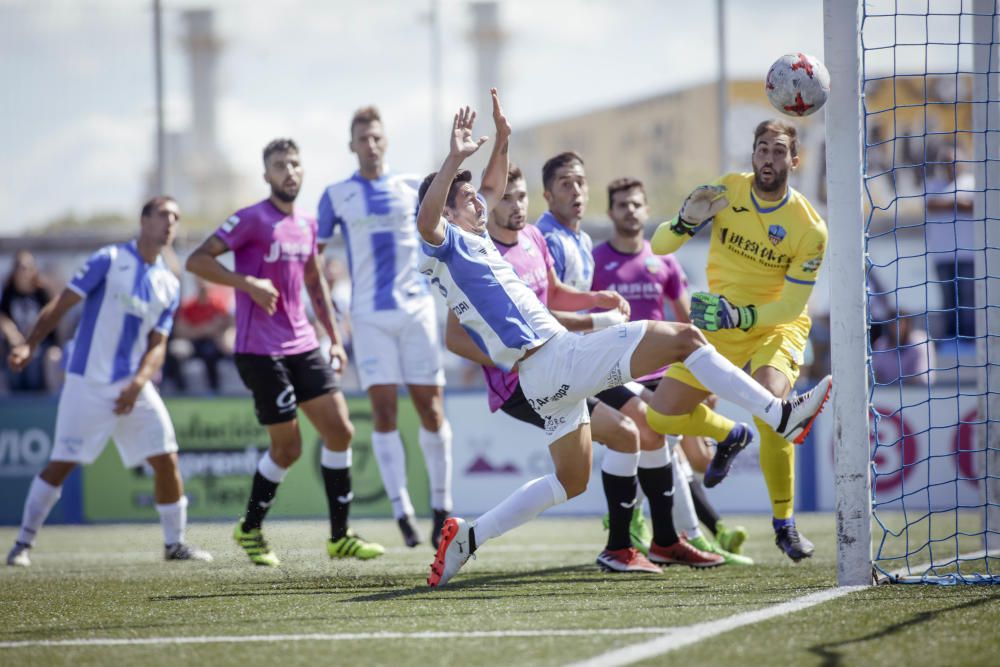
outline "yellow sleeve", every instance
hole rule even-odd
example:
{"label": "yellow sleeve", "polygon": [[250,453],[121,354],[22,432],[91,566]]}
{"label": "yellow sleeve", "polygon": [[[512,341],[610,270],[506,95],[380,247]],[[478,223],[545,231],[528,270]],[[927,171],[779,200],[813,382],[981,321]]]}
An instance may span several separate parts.
{"label": "yellow sleeve", "polygon": [[677,216],[660,224],[655,231],[650,241],[652,251],[656,254],[661,255],[665,255],[673,253],[677,250],[692,237],[686,233],[676,233],[671,227],[677,223]]}
{"label": "yellow sleeve", "polygon": [[791,261],[785,276],[785,283],[779,299],[773,302],[757,306],[757,316],[756,325],[764,326],[781,324],[793,321],[802,313],[805,308],[816,281],[817,274],[823,259],[827,237],[825,227],[818,227],[809,232],[800,245],[800,251]]}
{"label": "yellow sleeve", "polygon": [[793,321],[801,315],[807,304],[813,288],[813,284],[804,285],[786,281],[781,293],[780,298],[776,301],[756,307],[757,315],[755,326],[772,326]]}

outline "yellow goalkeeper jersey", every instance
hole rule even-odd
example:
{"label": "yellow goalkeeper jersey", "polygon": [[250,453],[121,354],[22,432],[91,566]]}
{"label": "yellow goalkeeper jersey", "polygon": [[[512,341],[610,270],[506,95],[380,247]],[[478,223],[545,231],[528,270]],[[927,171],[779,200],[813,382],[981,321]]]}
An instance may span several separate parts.
{"label": "yellow goalkeeper jersey", "polygon": [[711,243],[708,257],[707,274],[710,291],[723,295],[736,305],[759,305],[779,300],[787,283],[812,287],[823,259],[828,235],[826,224],[805,197],[789,186],[785,198],[779,202],[760,201],[752,192],[753,173],[729,173],[720,178],[713,184],[725,186],[729,205],[716,215],[711,225]]}

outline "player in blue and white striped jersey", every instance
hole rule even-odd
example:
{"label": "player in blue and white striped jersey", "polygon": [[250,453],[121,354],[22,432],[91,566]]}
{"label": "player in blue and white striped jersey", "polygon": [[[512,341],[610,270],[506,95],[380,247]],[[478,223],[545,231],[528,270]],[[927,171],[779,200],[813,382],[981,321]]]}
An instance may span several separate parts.
{"label": "player in blue and white striped jersey", "polygon": [[69,354],[66,381],[59,400],[54,443],[49,463],[33,481],[26,500],[20,532],[7,560],[8,565],[30,565],[29,551],[42,524],[60,497],[62,484],[77,465],[93,463],[112,437],[126,468],[136,467],[145,461],[152,467],[155,479],[154,496],[163,531],[166,560],[213,560],[208,553],[184,543],[187,503],[178,466],[175,433],[165,405],[150,381],[162,366],[168,337],[179,300],[179,280],[167,267],[160,253],[172,243],[181,212],[171,197],[155,197],[142,208],[140,235],[135,241],[100,248],[75,275],[60,296],[44,307],[26,341],[11,350],[7,363],[16,371],[28,363],[42,340],[53,330],[66,312],[83,299],[83,313]]}
{"label": "player in blue and white striped jersey", "polygon": [[543,235],[553,258],[554,270],[561,281],[579,290],[590,290],[594,274],[593,243],[589,234],[581,229],[581,223],[589,198],[589,189],[582,157],[574,152],[564,152],[549,159],[543,166],[542,175],[544,194],[549,209],[536,221],[536,225]]}
{"label": "player in blue and white striped jersey", "polygon": [[[784,433],[798,433],[812,425],[828,394],[831,382],[828,377],[813,390],[786,402],[774,396],[715,351],[696,327],[676,322],[626,322],[589,335],[572,335],[546,310],[535,294],[503,259],[486,233],[487,209],[502,197],[506,184],[510,127],[500,108],[497,92],[493,90],[493,113],[497,131],[496,142],[478,194],[467,171],[459,172],[462,162],[488,140],[471,135],[475,114],[467,106],[454,116],[449,153],[440,170],[423,180],[417,226],[423,240],[421,270],[483,352],[479,363],[504,367],[517,366],[525,398],[544,421],[555,473],[530,481],[473,523],[455,517],[447,519],[427,583],[434,587],[447,583],[482,544],[530,520],[549,507],[582,493],[588,485],[592,458],[587,397],[680,360],[719,396],[744,408]],[[649,405],[656,411],[667,399],[658,388]],[[636,449],[631,474],[638,468],[639,453]]]}
{"label": "player in blue and white striped jersey", "polygon": [[418,240],[415,221],[418,179],[391,173],[383,162],[387,143],[379,112],[374,106],[359,109],[352,118],[350,148],[358,157],[359,169],[349,178],[327,187],[318,205],[318,239],[321,249],[333,238],[334,230],[339,228],[347,249],[352,285],[351,313],[354,357],[362,388],[368,392],[372,406],[373,426],[372,445],[387,495],[406,544],[412,548],[421,541],[413,520],[414,508],[408,494],[404,446],[397,428],[398,385],[406,384],[421,423],[418,440],[423,452],[431,486],[431,504],[433,512],[432,543],[436,548],[441,528],[452,507],[451,486],[451,429],[443,410],[444,377],[440,339],[433,298],[428,292],[426,279],[417,272]]}

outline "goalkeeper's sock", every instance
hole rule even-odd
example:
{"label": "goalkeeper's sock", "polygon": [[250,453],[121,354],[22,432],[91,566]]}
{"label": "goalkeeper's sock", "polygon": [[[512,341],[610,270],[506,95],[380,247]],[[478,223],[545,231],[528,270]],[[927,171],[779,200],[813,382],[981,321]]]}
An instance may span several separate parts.
{"label": "goalkeeper's sock", "polygon": [[772,506],[773,516],[781,518],[792,517],[794,506],[794,482],[795,446],[759,420],[755,420],[760,438],[759,452],[760,466],[768,491]]}
{"label": "goalkeeper's sock", "polygon": [[270,452],[266,452],[259,462],[253,479],[251,492],[243,522],[242,531],[248,532],[254,529],[259,529],[273,502],[277,489],[289,470],[280,466],[271,458]]}
{"label": "goalkeeper's sock", "polygon": [[386,493],[391,502],[394,516],[397,520],[414,514],[414,509],[407,489],[406,460],[404,447],[398,431],[373,432],[371,436],[371,442]]}
{"label": "goalkeeper's sock", "polygon": [[747,410],[776,429],[782,420],[783,402],[717,352],[713,345],[705,345],[700,347],[683,360],[684,365],[706,389],[724,399],[730,401]]}
{"label": "goalkeeper's sock", "polygon": [[30,486],[23,510],[22,520],[19,533],[16,541],[29,546],[33,546],[37,533],[61,496],[62,487],[51,485],[40,477],[35,475]]}
{"label": "goalkeeper's sock", "polygon": [[331,533],[331,539],[335,541],[347,534],[348,519],[351,500],[353,499],[351,474],[352,450],[348,449],[342,452],[333,451],[324,447],[321,452],[321,468],[328,505]]}
{"label": "goalkeeper's sock", "polygon": [[615,451],[607,449],[602,462],[602,481],[609,513],[609,533],[606,548],[613,551],[631,547],[630,526],[634,507],[637,503],[636,491],[637,487],[637,471],[639,459],[639,452],[629,453]]}
{"label": "goalkeeper's sock", "polygon": [[567,501],[566,490],[553,473],[528,482],[493,508],[478,518],[475,523],[475,537],[477,548],[488,540],[499,536],[532,519],[550,507]]}
{"label": "goalkeeper's sock", "polygon": [[669,435],[682,435],[705,436],[717,441],[724,440],[735,426],[735,422],[715,412],[703,403],[699,403],[690,413],[678,415],[666,415],[658,412],[647,405],[647,420],[651,428],[656,432]]}
{"label": "goalkeeper's sock", "polygon": [[653,543],[662,546],[669,546],[679,541],[673,521],[673,504],[674,486],[673,467],[669,461],[668,448],[665,446],[658,450],[641,452],[638,473],[638,478],[643,492],[649,500],[651,521],[653,528]]}

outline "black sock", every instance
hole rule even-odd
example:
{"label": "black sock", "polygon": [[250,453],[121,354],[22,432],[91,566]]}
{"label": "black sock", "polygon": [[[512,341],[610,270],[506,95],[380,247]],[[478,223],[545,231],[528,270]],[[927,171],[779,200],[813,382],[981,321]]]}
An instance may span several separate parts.
{"label": "black sock", "polygon": [[662,467],[654,468],[647,468],[639,467],[638,472],[638,479],[643,491],[649,502],[653,531],[653,542],[662,547],[668,547],[679,541],[674,524],[672,515],[674,482],[673,478],[672,463]]}
{"label": "black sock", "polygon": [[350,468],[344,468],[338,469],[321,466],[328,503],[331,529],[331,540],[338,540],[347,533],[348,518],[351,499],[353,498],[351,480]]}
{"label": "black sock", "polygon": [[713,535],[717,535],[717,523],[720,518],[719,514],[711,504],[708,499],[703,486],[697,479],[692,479],[689,484],[692,497],[698,519],[711,531]]}
{"label": "black sock", "polygon": [[276,493],[279,484],[268,480],[258,470],[253,477],[252,487],[243,524],[243,530],[248,531],[259,528],[270,508]]}
{"label": "black sock", "polygon": [[627,548],[632,545],[629,528],[636,499],[637,481],[635,476],[630,477],[618,476],[602,471],[602,480],[609,510],[609,532],[607,550],[615,550]]}

